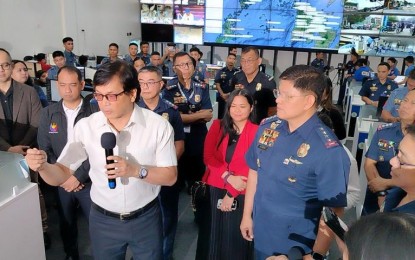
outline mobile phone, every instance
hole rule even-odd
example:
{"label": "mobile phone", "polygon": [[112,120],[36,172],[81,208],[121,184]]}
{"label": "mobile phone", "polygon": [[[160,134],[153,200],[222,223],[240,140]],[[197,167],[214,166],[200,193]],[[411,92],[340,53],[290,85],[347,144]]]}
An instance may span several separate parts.
{"label": "mobile phone", "polygon": [[[236,199],[235,198],[232,204],[231,209],[233,210],[237,209],[238,205],[238,203]],[[218,199],[217,205],[217,209],[221,209],[220,208],[222,204],[223,199]]]}
{"label": "mobile phone", "polygon": [[328,207],[323,207],[322,215],[324,220],[324,221],[331,230],[343,241],[344,241],[344,235],[345,233],[348,229],[347,225]]}

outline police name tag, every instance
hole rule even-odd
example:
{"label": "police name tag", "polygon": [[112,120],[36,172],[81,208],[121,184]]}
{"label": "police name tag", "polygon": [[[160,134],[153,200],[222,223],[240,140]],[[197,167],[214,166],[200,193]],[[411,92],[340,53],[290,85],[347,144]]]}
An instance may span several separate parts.
{"label": "police name tag", "polygon": [[184,133],[190,133],[191,131],[191,126],[185,126],[184,129]]}

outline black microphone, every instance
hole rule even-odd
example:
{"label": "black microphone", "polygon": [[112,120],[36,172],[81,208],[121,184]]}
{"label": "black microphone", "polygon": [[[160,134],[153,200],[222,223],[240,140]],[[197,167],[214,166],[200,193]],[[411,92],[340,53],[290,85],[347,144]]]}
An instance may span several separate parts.
{"label": "black microphone", "polygon": [[303,249],[301,247],[295,246],[289,250],[289,251],[287,256],[289,260],[302,260],[303,258]]}
{"label": "black microphone", "polygon": [[[106,162],[107,164],[111,164],[115,162],[112,160],[108,160],[107,157],[109,156],[113,156],[113,148],[115,147],[116,143],[116,136],[111,132],[105,132],[107,133],[103,133],[101,137],[101,145],[105,150]],[[108,185],[110,189],[115,189],[116,187],[116,180],[114,179],[108,179]],[[107,169],[110,170],[114,170],[112,169]]]}

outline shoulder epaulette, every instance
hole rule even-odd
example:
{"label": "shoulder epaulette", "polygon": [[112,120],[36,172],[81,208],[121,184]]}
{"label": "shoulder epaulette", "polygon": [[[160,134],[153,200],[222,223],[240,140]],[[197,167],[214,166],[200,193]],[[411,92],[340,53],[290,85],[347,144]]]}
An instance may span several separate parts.
{"label": "shoulder epaulette", "polygon": [[172,89],[177,88],[177,83],[175,84],[167,85],[166,88],[167,90],[171,90]]}
{"label": "shoulder epaulette", "polygon": [[267,74],[265,74],[269,81],[273,80],[274,78],[275,77]]}
{"label": "shoulder epaulette", "polygon": [[194,79],[194,86],[199,87],[203,89],[207,88],[206,87],[206,83],[202,81]]}
{"label": "shoulder epaulette", "polygon": [[275,115],[267,118],[264,118],[260,123],[260,125],[262,125],[276,121],[274,122],[279,123],[283,122]]}
{"label": "shoulder epaulette", "polygon": [[237,74],[242,72],[242,70],[237,70],[239,71],[234,72],[234,75],[238,75]]}
{"label": "shoulder epaulette", "polygon": [[333,131],[329,130],[321,125],[317,127],[317,133],[320,137],[324,144],[324,145],[327,149],[339,146],[340,145],[339,141],[335,135]]}
{"label": "shoulder epaulette", "polygon": [[176,110],[179,108],[171,102],[167,100],[162,98],[161,100],[170,107]]}
{"label": "shoulder epaulette", "polygon": [[385,124],[379,125],[377,129],[378,131],[391,128],[396,124],[393,123],[389,123]]}

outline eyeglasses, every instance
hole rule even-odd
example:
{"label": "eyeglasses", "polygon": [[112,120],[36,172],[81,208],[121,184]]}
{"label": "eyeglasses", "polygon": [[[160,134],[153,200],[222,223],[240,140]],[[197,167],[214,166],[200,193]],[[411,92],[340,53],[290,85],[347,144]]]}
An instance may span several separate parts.
{"label": "eyeglasses", "polygon": [[189,63],[183,63],[175,65],[175,67],[178,67],[182,69],[185,68],[190,68],[188,67],[193,66],[193,63],[191,62],[187,62]]}
{"label": "eyeglasses", "polygon": [[145,82],[141,82],[139,81],[140,86],[142,87],[146,87],[150,88],[154,87],[157,83],[161,82],[163,80],[158,80],[160,81],[153,81]]}
{"label": "eyeglasses", "polygon": [[102,101],[104,97],[108,100],[108,101],[113,102],[117,101],[118,96],[123,94],[126,92],[124,91],[121,92],[117,94],[108,94],[104,95],[96,92],[93,93],[94,98],[98,101]]}
{"label": "eyeglasses", "polygon": [[2,63],[4,64],[0,64],[0,68],[4,70],[9,70],[11,68],[11,64],[9,63]]}
{"label": "eyeglasses", "polygon": [[296,95],[289,95],[281,94],[279,90],[278,89],[274,89],[273,92],[273,94],[276,99],[278,98],[286,100],[291,100],[292,98],[299,97],[304,97],[312,94],[299,95],[295,96]]}
{"label": "eyeglasses", "polygon": [[248,64],[252,64],[257,60],[259,59],[257,58],[255,59],[241,59],[240,62],[241,64],[245,64],[243,63]]}

